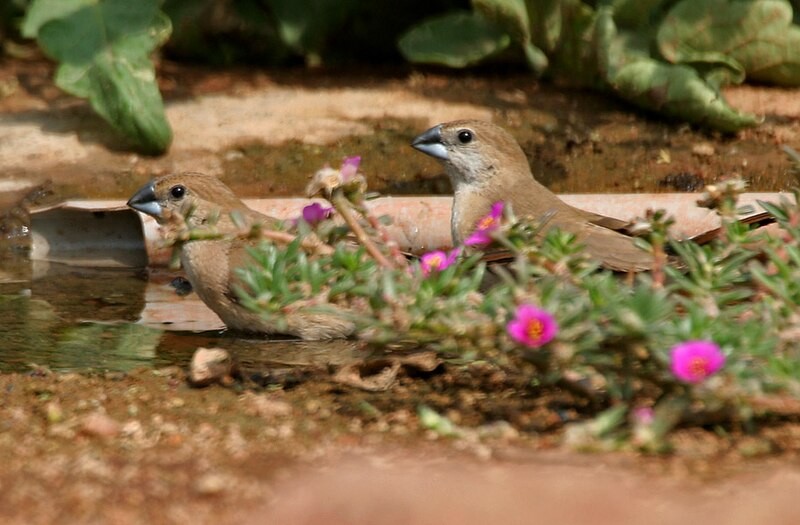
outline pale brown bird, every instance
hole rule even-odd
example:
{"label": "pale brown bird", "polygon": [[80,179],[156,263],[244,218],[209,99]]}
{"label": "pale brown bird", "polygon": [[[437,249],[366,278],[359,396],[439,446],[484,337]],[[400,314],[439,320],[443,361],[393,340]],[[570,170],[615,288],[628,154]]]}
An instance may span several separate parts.
{"label": "pale brown bird", "polygon": [[[219,316],[228,328],[254,333],[294,335],[307,340],[314,340],[347,337],[355,330],[352,322],[339,315],[323,313],[287,313],[285,327],[279,329],[276,324],[241,305],[234,290],[235,285],[243,286],[235,271],[255,262],[246,249],[259,241],[236,238],[223,238],[206,240],[192,240],[182,245],[180,257],[181,264],[193,288],[204,303]],[[184,215],[191,209],[187,222],[190,227],[200,228],[213,225],[216,231],[222,234],[235,234],[243,229],[234,223],[231,212],[248,225],[259,223],[266,229],[274,229],[280,221],[250,209],[225,185],[215,177],[198,173],[180,173],[157,178],[138,190],[127,203],[130,207],[153,217],[161,224],[165,224],[172,214]]]}
{"label": "pale brown bird", "polygon": [[513,137],[501,127],[488,122],[473,120],[460,120],[437,125],[416,137],[410,144],[416,149],[433,157],[442,162],[454,188],[454,199],[451,218],[451,231],[454,244],[459,244],[474,231],[479,220],[490,212],[493,203],[500,201],[510,204],[516,215],[536,219],[551,215],[546,225],[575,234],[591,256],[608,268],[618,271],[640,271],[650,269],[653,264],[653,256],[635,246],[631,237],[621,232],[628,226],[628,222],[579,209],[567,204],[535,179],[522,149]]}

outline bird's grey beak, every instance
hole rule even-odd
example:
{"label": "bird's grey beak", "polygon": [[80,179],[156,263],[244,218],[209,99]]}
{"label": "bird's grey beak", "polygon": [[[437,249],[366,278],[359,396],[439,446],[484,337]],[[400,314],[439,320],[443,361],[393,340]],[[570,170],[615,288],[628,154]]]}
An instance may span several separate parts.
{"label": "bird's grey beak", "polygon": [[411,146],[418,150],[439,160],[447,161],[449,157],[447,149],[442,141],[441,128],[441,124],[431,128],[419,135],[411,142]]}
{"label": "bird's grey beak", "polygon": [[158,202],[156,197],[154,183],[150,182],[137,191],[127,202],[128,206],[136,210],[156,218],[161,217],[163,209]]}

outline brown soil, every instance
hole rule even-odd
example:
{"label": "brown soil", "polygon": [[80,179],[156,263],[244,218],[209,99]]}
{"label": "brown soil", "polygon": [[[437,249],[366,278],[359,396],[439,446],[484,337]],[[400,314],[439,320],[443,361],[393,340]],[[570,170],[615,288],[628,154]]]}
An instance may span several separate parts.
{"label": "brown soil", "polygon": [[[538,516],[546,523],[616,523],[678,523],[703,516],[720,523],[800,523],[795,500],[800,484],[800,414],[762,423],[752,434],[738,428],[681,429],[672,435],[673,454],[651,457],[632,451],[577,453],[560,443],[565,425],[584,417],[561,392],[531,390],[515,372],[478,364],[464,367],[449,363],[432,372],[405,374],[387,392],[366,392],[334,382],[327,367],[267,369],[244,383],[196,389],[188,387],[181,367],[107,374],[5,373],[0,379],[0,523],[526,523]],[[373,188],[385,192],[448,192],[439,167],[409,150],[407,140],[430,124],[459,116],[483,116],[503,123],[519,137],[544,183],[558,191],[675,191],[737,173],[749,179],[756,190],[784,190],[794,184],[781,144],[798,145],[800,108],[794,91],[739,87],[728,93],[735,106],[765,115],[765,124],[734,137],[722,137],[637,115],[619,103],[598,95],[537,85],[525,77],[502,78],[436,74],[378,75],[361,72],[206,72],[165,64],[161,75],[176,133],[175,147],[164,158],[144,158],[121,150],[123,143],[80,104],[50,86],[51,66],[37,62],[0,63],[0,112],[0,165],[4,177],[25,181],[52,178],[59,194],[80,198],[125,197],[153,174],[187,168],[217,173],[243,195],[297,195],[313,170],[344,155],[361,154]],[[415,410],[425,403],[472,432],[450,439],[421,428]],[[272,93],[287,97],[270,123],[241,121]],[[237,98],[243,105],[227,125],[215,119],[211,130],[199,130],[202,109],[217,119],[214,107],[236,108]]]}
{"label": "brown soil", "polygon": [[271,197],[302,194],[309,175],[326,163],[338,163],[343,156],[360,155],[372,190],[387,194],[416,193],[448,193],[451,189],[439,165],[407,146],[415,135],[435,123],[458,118],[489,118],[511,130],[523,146],[539,179],[557,193],[697,191],[705,184],[735,175],[746,178],[755,192],[789,190],[796,181],[781,145],[800,146],[800,108],[794,90],[734,87],[726,94],[737,108],[764,116],[764,124],[730,137],[647,118],[619,101],[599,94],[537,84],[525,75],[491,76],[420,74],[391,75],[360,71],[205,71],[165,64],[160,79],[175,137],[171,150],[161,158],[143,157],[129,152],[124,141],[81,102],[59,92],[50,82],[51,66],[38,62],[10,62],[0,65],[0,84],[8,94],[0,99],[0,163],[4,178],[33,180],[52,179],[59,194],[70,198],[126,198],[153,175],[182,170],[216,173],[243,196]]}
{"label": "brown soil", "polygon": [[[800,515],[790,495],[800,488],[800,424],[784,422],[764,425],[752,436],[731,428],[680,430],[673,435],[674,454],[663,456],[641,456],[635,452],[575,453],[558,444],[564,424],[581,416],[563,405],[563,396],[529,391],[514,374],[478,364],[464,368],[448,367],[429,374],[402,377],[388,392],[366,393],[333,382],[326,370],[271,372],[278,383],[266,390],[214,387],[191,389],[179,367],[92,376],[41,372],[1,375],[0,461],[5,465],[0,474],[0,516],[13,523],[374,523],[443,523],[528,522],[518,516],[538,512],[551,517],[549,523],[572,523],[579,514],[595,510],[599,523],[678,523],[693,508],[711,516],[737,518],[744,501],[755,522],[793,523]],[[437,409],[465,428],[481,429],[481,433],[448,439],[420,428],[415,409],[422,403]],[[581,509],[563,508],[550,498],[579,500]]]}

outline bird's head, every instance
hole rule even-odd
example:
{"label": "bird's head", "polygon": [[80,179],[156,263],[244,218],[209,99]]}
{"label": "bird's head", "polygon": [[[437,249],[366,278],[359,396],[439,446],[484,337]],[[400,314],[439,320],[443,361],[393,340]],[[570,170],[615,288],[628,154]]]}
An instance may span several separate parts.
{"label": "bird's head", "polygon": [[188,172],[168,175],[154,179],[138,190],[126,204],[136,210],[151,216],[161,223],[166,223],[173,214],[189,215],[189,222],[196,226],[204,225],[212,216],[222,218],[224,212],[246,207],[231,190],[216,177],[199,173]]}
{"label": "bird's head", "polygon": [[524,153],[512,135],[500,127],[488,122],[475,120],[460,120],[440,124],[429,129],[415,138],[411,144],[414,148],[443,162],[454,185],[466,184],[480,186],[488,184],[499,172],[510,169],[520,170],[524,173],[529,173],[528,163]]}

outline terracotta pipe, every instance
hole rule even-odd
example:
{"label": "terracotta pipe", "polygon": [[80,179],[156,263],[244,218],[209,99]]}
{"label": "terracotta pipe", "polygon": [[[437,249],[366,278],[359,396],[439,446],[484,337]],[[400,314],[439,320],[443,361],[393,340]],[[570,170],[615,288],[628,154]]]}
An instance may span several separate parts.
{"label": "terracotta pipe", "polygon": [[[165,266],[169,261],[170,249],[162,246],[158,225],[149,217],[140,214],[141,228],[137,231],[117,231],[109,218],[105,223],[97,217],[111,217],[118,214],[126,230],[132,230],[130,218],[133,213],[120,201],[68,201],[57,207],[34,211],[32,259],[59,259],[53,255],[73,247],[73,252],[96,253],[95,244],[118,250],[146,250],[149,266]],[[391,215],[395,220],[389,231],[402,250],[418,253],[449,246],[451,241],[449,221],[452,196],[402,196],[377,198],[369,203],[375,215]],[[568,194],[560,196],[567,202],[577,207],[626,220],[643,215],[648,208],[664,208],[677,219],[672,233],[679,238],[690,237],[715,229],[720,223],[714,212],[696,205],[699,194],[664,194]],[[299,216],[303,207],[314,201],[302,198],[276,198],[272,199],[244,199],[248,206],[260,212],[280,218],[291,218]],[[781,195],[791,198],[791,194],[771,193],[746,193],[741,196],[740,205],[754,205],[754,212],[762,211],[757,201],[779,202]],[[84,213],[89,224],[76,225],[80,212]],[[65,212],[70,218],[70,228],[64,228]],[[129,261],[137,260],[136,256],[125,259]],[[76,231],[81,240],[76,240]],[[74,250],[77,241],[79,248]]]}

